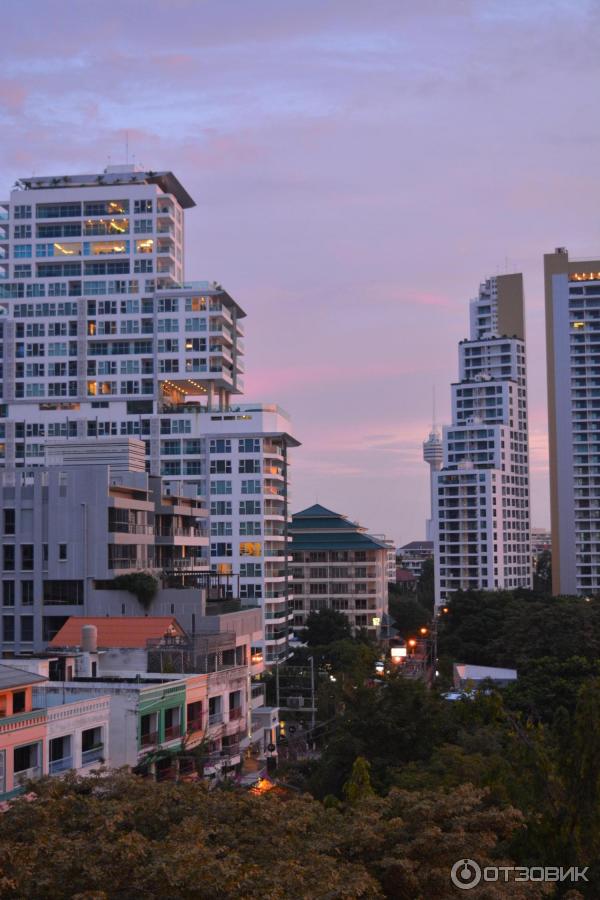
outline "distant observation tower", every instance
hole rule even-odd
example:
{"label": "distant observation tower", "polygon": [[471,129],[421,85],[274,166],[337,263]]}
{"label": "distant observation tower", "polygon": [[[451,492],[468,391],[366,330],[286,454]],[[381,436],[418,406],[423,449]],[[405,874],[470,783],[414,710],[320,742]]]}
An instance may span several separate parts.
{"label": "distant observation tower", "polygon": [[423,458],[430,468],[430,517],[426,521],[426,541],[435,541],[434,528],[435,486],[435,473],[442,468],[443,460],[443,446],[440,434],[435,421],[435,402],[434,404],[434,413],[432,425],[432,429],[427,440],[423,444]]}

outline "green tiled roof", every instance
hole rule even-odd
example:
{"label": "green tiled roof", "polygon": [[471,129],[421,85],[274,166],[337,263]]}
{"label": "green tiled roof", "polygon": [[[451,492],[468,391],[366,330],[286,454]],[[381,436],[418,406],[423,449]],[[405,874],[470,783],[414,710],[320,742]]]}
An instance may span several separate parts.
{"label": "green tiled roof", "polygon": [[289,532],[292,538],[292,551],[313,550],[351,550],[382,549],[386,546],[380,541],[367,534],[357,525],[344,516],[317,504],[316,504],[292,516],[292,522],[289,527]]}
{"label": "green tiled roof", "polygon": [[350,532],[335,534],[325,532],[317,533],[296,533],[290,528],[292,539],[291,548],[292,552],[307,550],[374,550],[386,549],[384,544],[367,534],[359,532]]}

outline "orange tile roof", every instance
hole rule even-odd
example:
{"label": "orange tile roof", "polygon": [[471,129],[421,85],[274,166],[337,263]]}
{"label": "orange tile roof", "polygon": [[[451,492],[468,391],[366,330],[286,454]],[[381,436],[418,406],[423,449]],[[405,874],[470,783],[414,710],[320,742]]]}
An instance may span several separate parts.
{"label": "orange tile roof", "polygon": [[148,639],[160,638],[167,634],[185,635],[184,629],[180,626],[175,617],[170,616],[126,617],[70,617],[50,642],[49,647],[81,647],[81,630],[84,625],[94,625],[97,629],[97,645],[99,649],[118,648],[145,648]]}

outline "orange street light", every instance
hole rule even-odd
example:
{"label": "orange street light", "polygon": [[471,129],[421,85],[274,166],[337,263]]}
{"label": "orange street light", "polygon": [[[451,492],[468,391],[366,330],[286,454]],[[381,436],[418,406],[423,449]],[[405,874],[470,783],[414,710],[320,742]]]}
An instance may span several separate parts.
{"label": "orange street light", "polygon": [[425,627],[421,627],[420,630],[420,634],[423,635],[427,635],[428,633],[428,629]]}
{"label": "orange street light", "polygon": [[448,607],[444,607],[442,610],[443,613],[447,613],[449,612],[449,608]]}
{"label": "orange street light", "polygon": [[413,648],[416,646],[417,642],[415,639],[410,639],[408,642],[408,646],[412,648]]}

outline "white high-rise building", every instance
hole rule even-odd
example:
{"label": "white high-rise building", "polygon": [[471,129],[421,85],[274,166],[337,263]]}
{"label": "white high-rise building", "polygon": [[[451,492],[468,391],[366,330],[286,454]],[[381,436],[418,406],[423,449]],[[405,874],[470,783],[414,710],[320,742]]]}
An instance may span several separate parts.
{"label": "white high-rise building", "polygon": [[479,296],[470,303],[470,338],[459,343],[459,381],[452,385],[452,425],[443,428],[443,468],[435,476],[435,572],[436,604],[444,603],[454,591],[461,589],[511,589],[531,586],[529,486],[525,340],[522,274],[491,277],[480,287]]}
{"label": "white high-rise building", "polygon": [[600,259],[570,259],[565,247],[544,256],[547,355],[552,564],[553,594],[586,594],[600,593]]}
{"label": "white high-rise building", "polygon": [[145,443],[148,472],[192,484],[209,507],[211,535],[211,568],[222,573],[240,573],[240,595],[249,602],[262,604],[266,625],[266,661],[286,657],[289,615],[287,594],[288,448],[296,445],[287,415],[271,404],[238,405],[235,397],[243,392],[243,310],[219,283],[184,283],[184,211],[196,205],[172,172],[144,172],[133,166],[109,166],[103,173],[21,179],[0,207],[0,335],[3,353],[0,410],[0,463],[9,467],[42,464],[47,440],[55,439],[139,436]]}

